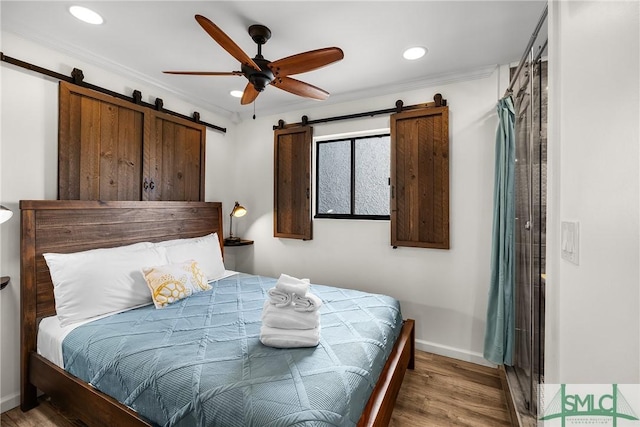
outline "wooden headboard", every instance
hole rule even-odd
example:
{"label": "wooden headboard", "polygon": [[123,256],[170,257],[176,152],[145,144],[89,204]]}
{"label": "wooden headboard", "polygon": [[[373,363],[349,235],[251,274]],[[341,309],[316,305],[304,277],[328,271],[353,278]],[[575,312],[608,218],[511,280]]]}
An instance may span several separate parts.
{"label": "wooden headboard", "polygon": [[26,395],[35,397],[35,390],[28,380],[29,353],[36,351],[37,326],[40,318],[56,314],[52,282],[46,262],[42,254],[47,252],[68,253],[98,248],[114,247],[146,241],[154,242],[171,239],[197,237],[217,232],[223,250],[221,202],[137,201],[108,201],[47,200],[43,201],[21,201],[21,377],[22,381],[21,389],[24,400]]}

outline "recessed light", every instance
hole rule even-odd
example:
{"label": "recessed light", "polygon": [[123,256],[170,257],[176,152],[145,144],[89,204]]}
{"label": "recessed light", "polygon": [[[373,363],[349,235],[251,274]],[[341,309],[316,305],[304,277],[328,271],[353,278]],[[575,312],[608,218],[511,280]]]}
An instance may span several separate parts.
{"label": "recessed light", "polygon": [[243,91],[239,90],[232,90],[231,92],[230,90],[230,95],[237,98],[241,98],[243,95]]}
{"label": "recessed light", "polygon": [[405,50],[403,54],[403,57],[408,60],[414,60],[418,59],[422,57],[426,54],[427,50],[426,48],[419,46],[415,46],[417,47],[412,47]]}
{"label": "recessed light", "polygon": [[99,14],[92,10],[81,6],[70,6],[69,11],[73,16],[82,21],[90,24],[99,25],[103,23],[104,21],[102,17]]}

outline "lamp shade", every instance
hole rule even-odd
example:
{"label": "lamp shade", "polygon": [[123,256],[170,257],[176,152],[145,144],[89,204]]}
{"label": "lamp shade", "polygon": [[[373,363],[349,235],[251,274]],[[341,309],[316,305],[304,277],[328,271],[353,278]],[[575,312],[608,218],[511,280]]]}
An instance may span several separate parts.
{"label": "lamp shade", "polygon": [[9,220],[12,217],[13,213],[11,210],[1,205],[0,206],[0,224],[5,222]]}
{"label": "lamp shade", "polygon": [[240,217],[244,216],[247,212],[246,208],[245,207],[241,205],[236,201],[233,209],[231,215],[235,217]]}

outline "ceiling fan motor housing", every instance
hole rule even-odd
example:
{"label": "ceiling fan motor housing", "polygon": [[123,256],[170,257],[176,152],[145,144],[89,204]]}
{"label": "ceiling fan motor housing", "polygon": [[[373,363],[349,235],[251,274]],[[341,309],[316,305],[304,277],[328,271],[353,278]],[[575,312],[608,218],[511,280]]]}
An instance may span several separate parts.
{"label": "ceiling fan motor housing", "polygon": [[261,69],[261,71],[257,71],[252,67],[243,64],[241,68],[245,76],[258,92],[262,92],[265,88],[268,85],[276,78],[268,66],[270,61],[266,60],[261,56],[256,56],[253,60]]}

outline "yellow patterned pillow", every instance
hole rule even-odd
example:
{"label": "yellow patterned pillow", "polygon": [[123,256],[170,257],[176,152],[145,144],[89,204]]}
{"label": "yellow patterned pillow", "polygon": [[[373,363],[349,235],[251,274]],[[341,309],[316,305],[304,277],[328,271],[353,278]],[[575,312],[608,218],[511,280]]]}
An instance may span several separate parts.
{"label": "yellow patterned pillow", "polygon": [[157,309],[163,308],[172,303],[198,292],[211,289],[211,287],[207,282],[205,275],[199,267],[197,262],[193,260],[189,260],[181,263],[147,268],[142,271],[146,282],[150,290],[153,301]]}

